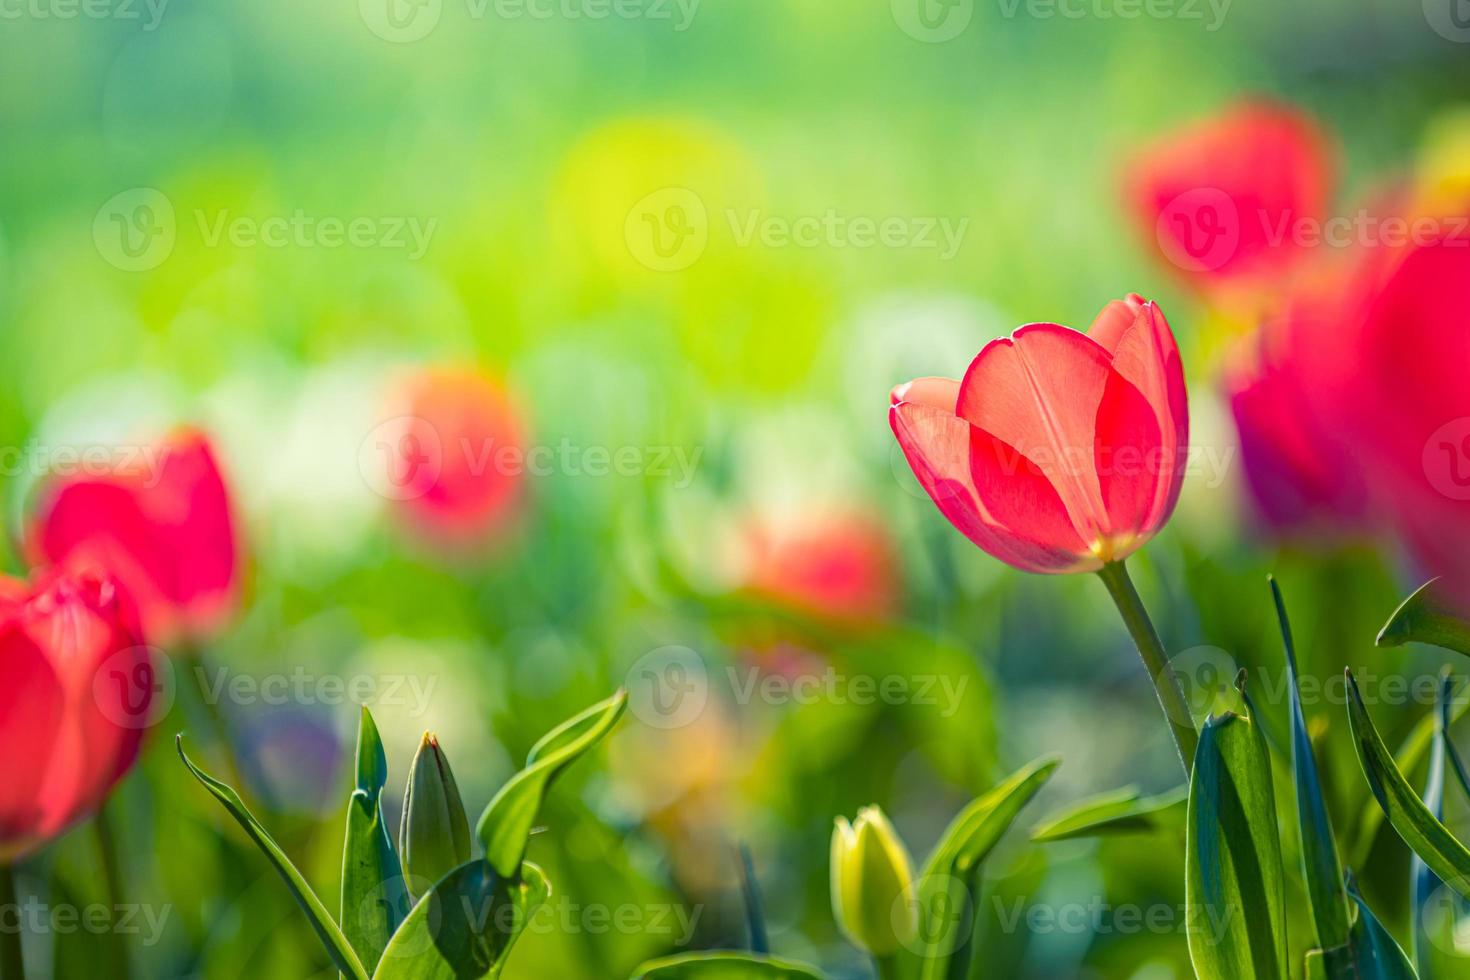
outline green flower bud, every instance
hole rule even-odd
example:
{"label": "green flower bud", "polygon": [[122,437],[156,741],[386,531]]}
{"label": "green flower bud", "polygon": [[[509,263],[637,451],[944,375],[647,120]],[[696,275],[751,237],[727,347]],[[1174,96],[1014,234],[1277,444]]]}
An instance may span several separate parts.
{"label": "green flower bud", "polygon": [[404,874],[416,901],[425,888],[470,859],[470,836],[467,818],[451,768],[434,735],[426,732],[415,757],[406,788],[399,839],[399,851]]}
{"label": "green flower bud", "polygon": [[837,818],[831,844],[831,886],[834,915],[840,928],[851,941],[874,956],[887,956],[912,939],[917,929],[917,914],[907,895],[914,878],[910,855],[879,807],[872,806],[861,809],[852,825],[843,817]]}

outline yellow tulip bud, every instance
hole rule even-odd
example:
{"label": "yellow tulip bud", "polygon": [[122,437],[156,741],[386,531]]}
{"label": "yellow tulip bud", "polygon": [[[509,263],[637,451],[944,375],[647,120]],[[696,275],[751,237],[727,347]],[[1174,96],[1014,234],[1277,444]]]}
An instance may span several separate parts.
{"label": "yellow tulip bud", "polygon": [[887,956],[912,939],[917,928],[916,911],[906,895],[913,882],[912,862],[906,848],[880,809],[872,806],[861,809],[851,825],[843,816],[837,818],[831,844],[831,885],[834,914],[839,927],[852,942],[875,956]]}

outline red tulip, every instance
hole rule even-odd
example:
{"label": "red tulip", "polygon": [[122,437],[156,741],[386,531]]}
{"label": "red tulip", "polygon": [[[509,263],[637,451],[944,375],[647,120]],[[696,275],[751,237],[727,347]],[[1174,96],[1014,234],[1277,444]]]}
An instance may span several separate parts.
{"label": "red tulip", "polygon": [[1262,102],[1240,104],[1217,116],[1167,136],[1139,152],[1126,168],[1125,191],[1127,202],[1147,240],[1196,287],[1217,299],[1239,293],[1254,297],[1277,290],[1298,269],[1325,217],[1334,180],[1334,162],[1327,138],[1311,118],[1290,107]]}
{"label": "red tulip", "polygon": [[747,537],[750,559],[745,583],[750,590],[797,609],[826,619],[857,622],[884,618],[896,609],[899,594],[898,557],[885,526],[865,514],[828,512],[810,515],[797,523],[779,525],[767,521],[750,528]]}
{"label": "red tulip", "polygon": [[141,641],[136,622],[111,581],[94,576],[52,573],[33,586],[11,579],[0,579],[0,664],[4,664],[5,682],[0,688],[0,854],[0,864],[15,860],[65,830],[69,825],[96,809],[134,762],[154,694],[153,661]]}
{"label": "red tulip", "polygon": [[987,345],[972,362],[963,380],[922,379],[894,388],[889,420],[913,471],[943,514],[982,550],[1023,570],[1048,573],[1090,571],[1126,557],[1152,537],[1172,514],[1183,478],[1188,439],[1187,397],[1179,353],[1165,318],[1154,304],[1134,295],[1107,305],[1086,334],[1052,323],[1033,323]]}
{"label": "red tulip", "polygon": [[442,545],[471,544],[503,528],[514,514],[530,461],[523,446],[521,423],[507,392],[495,378],[475,368],[456,366],[428,368],[406,379],[401,387],[396,430],[386,444],[388,489],[409,523]]}
{"label": "red tulip", "polygon": [[180,430],[156,449],[148,466],[126,467],[106,476],[54,481],[45,487],[31,535],[30,551],[35,562],[104,570],[114,576],[136,608],[149,637],[161,641],[203,638],[218,628],[235,607],[240,577],[240,553],[230,495],[207,438],[196,430]]}

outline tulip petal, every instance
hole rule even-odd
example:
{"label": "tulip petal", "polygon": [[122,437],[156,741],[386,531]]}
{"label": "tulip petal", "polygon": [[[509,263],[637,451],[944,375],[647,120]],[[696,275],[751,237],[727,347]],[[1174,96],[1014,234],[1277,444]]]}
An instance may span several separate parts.
{"label": "tulip petal", "polygon": [[1157,422],[1156,484],[1153,502],[1143,526],[1152,532],[1167,520],[1177,502],[1185,471],[1182,456],[1188,444],[1188,404],[1182,362],[1175,339],[1163,314],[1154,303],[1142,303],[1127,326],[1113,333],[1120,321],[1115,314],[1107,323],[1101,315],[1089,334],[1111,352],[1113,369],[1142,394],[1154,412]]}
{"label": "tulip petal", "polygon": [[[1050,483],[1027,460],[1019,467],[1020,453],[982,432],[977,435],[974,427],[951,412],[903,401],[890,409],[890,423],[916,477],[944,516],[982,550],[1003,561],[1027,571],[1047,573],[1076,570],[1082,543],[1073,530],[1060,543],[1034,540],[1006,526],[1002,520],[991,515],[987,507],[992,503],[1007,515],[1020,514],[1024,521],[1018,527],[1056,529],[1058,512],[1065,521],[1065,510]],[[985,504],[975,482],[977,471],[985,481],[990,500]],[[1042,518],[1024,509],[1025,501],[1048,508]],[[1020,481],[1016,489],[1006,491],[1000,486],[1012,478]]]}
{"label": "tulip petal", "polygon": [[955,415],[961,382],[948,378],[926,377],[917,379],[895,387],[891,393],[891,404],[897,404],[904,401],[936,408]]}
{"label": "tulip petal", "polygon": [[1093,465],[1097,411],[1111,372],[1109,354],[1100,344],[1079,332],[1053,323],[1033,323],[987,345],[972,363],[961,384],[957,414],[1037,463],[1060,497],[1078,535],[1085,541],[1097,541],[1110,531],[1097,475]]}
{"label": "tulip petal", "polygon": [[0,780],[0,862],[15,857],[40,838],[41,810],[38,797],[49,768],[55,735],[62,722],[66,702],[62,685],[44,651],[16,624],[6,624],[0,632],[0,658],[5,663],[6,679],[0,686],[0,744],[5,762],[5,778]]}
{"label": "tulip petal", "polygon": [[1173,469],[1163,458],[1159,425],[1153,408],[1141,392],[1121,375],[1114,371],[1110,376],[1097,415],[1095,457],[1103,501],[1112,533],[1109,559],[1124,558],[1158,528],[1151,521],[1159,488],[1166,468],[1171,480]]}

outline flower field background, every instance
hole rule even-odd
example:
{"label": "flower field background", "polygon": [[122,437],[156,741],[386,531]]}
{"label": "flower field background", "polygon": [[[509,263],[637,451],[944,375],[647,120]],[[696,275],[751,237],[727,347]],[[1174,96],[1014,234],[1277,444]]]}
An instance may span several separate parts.
{"label": "flower field background", "polygon": [[[533,865],[552,889],[516,940],[501,977],[627,978],[655,958],[711,949],[765,950],[839,980],[900,975],[915,941],[902,921],[862,921],[852,853],[912,854],[916,876],[957,813],[1018,771],[1027,801],[988,849],[962,928],[973,977],[1137,979],[1209,976],[1197,944],[1240,934],[1190,901],[1179,733],[1237,709],[1270,746],[1284,866],[1282,976],[1297,977],[1323,926],[1303,857],[1330,840],[1358,898],[1426,978],[1470,972],[1470,932],[1461,902],[1429,880],[1376,801],[1351,687],[1429,805],[1448,763],[1426,720],[1453,708],[1440,671],[1466,661],[1430,644],[1374,644],[1404,598],[1436,574],[1453,610],[1470,578],[1470,42],[1457,2],[959,2],[366,0],[333,4],[0,0],[0,489],[6,529],[0,608],[0,854],[15,891],[0,897],[0,932],[18,940],[28,977],[332,977],[341,967],[260,848],[178,757],[234,787],[359,950],[361,914],[339,906],[354,789],[381,796],[381,830],[409,876],[406,893],[353,895],[392,908],[471,855]],[[1026,391],[1097,389],[1080,446],[1099,489],[1075,490],[1016,436],[978,470],[963,395],[914,380],[942,377],[998,392],[1022,371],[965,372],[993,340],[1040,321],[1092,330],[1075,367],[1045,353]],[[590,706],[607,706],[522,829],[501,790],[548,758],[543,736]],[[1146,670],[1106,587],[1088,573],[1124,557],[1171,667]],[[1324,838],[1298,829],[1300,750],[1305,737],[1331,827]],[[951,457],[884,414],[941,409],[961,432]],[[969,522],[924,462],[945,457],[987,517]],[[1100,793],[1122,818],[1105,830],[1056,822]],[[1466,839],[1467,798],[1441,784],[1443,826]],[[1269,574],[1291,612],[1297,676],[1289,674]],[[359,705],[370,708],[386,771],[375,768]],[[1117,338],[1151,318],[1146,356]],[[409,772],[419,825],[399,833]]]}

